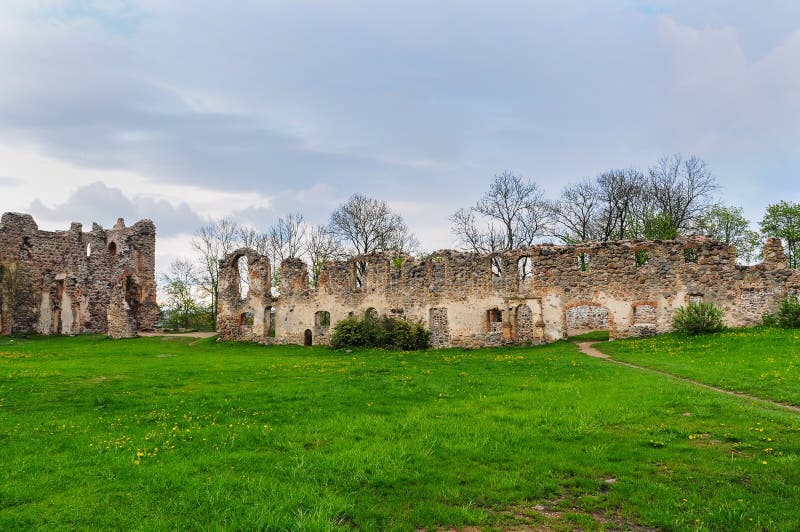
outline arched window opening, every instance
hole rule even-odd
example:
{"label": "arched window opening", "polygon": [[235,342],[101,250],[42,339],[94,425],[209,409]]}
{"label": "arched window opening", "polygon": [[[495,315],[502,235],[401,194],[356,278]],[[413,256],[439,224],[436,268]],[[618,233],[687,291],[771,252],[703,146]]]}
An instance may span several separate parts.
{"label": "arched window opening", "polygon": [[498,255],[493,255],[490,259],[490,264],[491,274],[492,280],[497,280],[502,279],[503,273],[503,267],[502,258]]}
{"label": "arched window opening", "polygon": [[532,274],[532,260],[530,256],[523,256],[518,259],[517,263],[518,269],[518,280],[521,282],[526,282],[531,280]]}
{"label": "arched window opening", "polygon": [[330,312],[326,311],[317,311],[315,314],[315,326],[323,328],[330,326]]}
{"label": "arched window opening", "polygon": [[245,299],[249,292],[249,265],[247,257],[242,256],[237,259],[236,266],[238,271],[239,285],[239,291],[241,299]]}
{"label": "arched window opening", "polygon": [[116,242],[111,241],[108,246],[108,250],[109,254],[113,256],[117,255],[118,250]]}
{"label": "arched window opening", "polygon": [[312,346],[313,342],[313,335],[311,330],[310,329],[306,329],[304,333],[304,346]]}
{"label": "arched window opening", "polygon": [[274,306],[270,306],[268,309],[268,336],[274,338],[276,334],[276,311]]}
{"label": "arched window opening", "polygon": [[360,289],[366,286],[367,261],[356,261],[353,266],[354,270],[353,272],[354,276],[354,284],[355,288]]}
{"label": "arched window opening", "polygon": [[245,312],[240,315],[239,322],[239,327],[245,326],[252,327],[254,323],[254,312]]}
{"label": "arched window opening", "polygon": [[86,256],[89,257],[91,256],[92,250],[92,245],[91,243],[87,243],[86,248]]}
{"label": "arched window opening", "polygon": [[578,255],[577,261],[578,271],[588,271],[590,262],[590,254],[583,252]]}

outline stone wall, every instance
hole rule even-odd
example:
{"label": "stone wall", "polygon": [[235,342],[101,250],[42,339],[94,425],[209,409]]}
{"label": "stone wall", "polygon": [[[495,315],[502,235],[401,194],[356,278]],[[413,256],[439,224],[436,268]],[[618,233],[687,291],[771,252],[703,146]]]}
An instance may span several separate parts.
{"label": "stone wall", "polygon": [[[756,325],[765,313],[774,311],[787,293],[800,291],[800,272],[788,269],[779,240],[771,239],[766,244],[763,263],[753,266],[736,266],[734,249],[704,236],[695,236],[671,241],[622,241],[584,244],[573,246],[542,245],[491,255],[442,250],[423,259],[395,253],[378,253],[326,264],[317,287],[309,287],[306,266],[298,259],[285,260],[281,267],[280,297],[272,297],[267,259],[249,250],[240,250],[221,261],[219,331],[221,340],[243,339],[265,343],[306,343],[310,332],[313,344],[326,344],[328,336],[315,329],[315,315],[321,311],[330,312],[330,326],[349,315],[371,311],[423,322],[432,332],[433,346],[479,346],[552,341],[593,328],[608,328],[612,339],[670,331],[673,311],[691,301],[711,301],[724,309],[726,323],[731,326]],[[250,292],[246,298],[239,297],[236,260],[244,255],[250,263]],[[242,325],[240,317],[251,312],[255,319],[253,327]],[[274,337],[266,333],[271,328],[263,321],[272,314],[274,321]]]}
{"label": "stone wall", "polygon": [[[0,291],[0,334],[20,333],[61,334],[106,333],[113,337],[134,336],[138,330],[154,330],[158,320],[155,278],[155,228],[151,220],[143,220],[127,228],[121,218],[112,229],[104,229],[96,223],[89,232],[83,232],[81,224],[73,223],[69,230],[52,232],[40,230],[30,214],[5,213],[0,221],[0,262],[5,280]],[[17,271],[17,281],[9,284],[9,272]]]}

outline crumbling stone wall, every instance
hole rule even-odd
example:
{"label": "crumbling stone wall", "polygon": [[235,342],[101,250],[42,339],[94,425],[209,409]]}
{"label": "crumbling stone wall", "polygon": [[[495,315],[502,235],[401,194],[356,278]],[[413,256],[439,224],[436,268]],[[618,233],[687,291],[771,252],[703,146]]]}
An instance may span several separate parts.
{"label": "crumbling stone wall", "polygon": [[46,335],[55,334],[106,333],[115,338],[134,336],[138,330],[154,330],[158,321],[155,278],[155,227],[150,220],[140,221],[128,228],[120,218],[113,228],[105,229],[94,223],[90,232],[83,232],[81,224],[73,223],[68,231],[42,232],[29,214],[5,213],[0,221],[0,264],[6,272],[10,267],[24,273],[15,295],[5,281],[0,291],[0,334],[20,333],[35,332]]}
{"label": "crumbling stone wall", "polygon": [[[310,288],[305,264],[294,258],[282,263],[280,297],[272,297],[267,259],[249,250],[239,250],[220,263],[221,301],[218,326],[221,340],[242,339],[266,343],[307,343],[324,344],[329,339],[315,328],[315,316],[322,311],[330,313],[330,326],[350,315],[371,312],[421,321],[431,330],[433,346],[480,346],[552,341],[593,328],[608,328],[611,338],[646,335],[669,331],[674,311],[692,301],[710,301],[723,308],[728,326],[757,325],[765,313],[775,311],[786,294],[800,291],[800,272],[788,269],[779,240],[771,239],[766,244],[763,263],[750,267],[735,264],[735,249],[701,235],[670,241],[623,241],[581,244],[573,246],[541,245],[490,255],[443,250],[421,259],[386,251],[325,264],[318,285]],[[238,280],[234,260],[245,255],[251,263],[250,292],[245,299],[238,296]],[[247,329],[238,318],[247,311],[261,317],[273,315],[274,336],[266,335],[267,325]]]}

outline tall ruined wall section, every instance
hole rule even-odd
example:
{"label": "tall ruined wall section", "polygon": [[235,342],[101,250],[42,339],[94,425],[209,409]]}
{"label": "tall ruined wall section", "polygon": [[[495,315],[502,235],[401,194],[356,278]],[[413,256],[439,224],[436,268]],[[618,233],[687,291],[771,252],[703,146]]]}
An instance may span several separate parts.
{"label": "tall ruined wall section", "polygon": [[[268,281],[253,291],[254,268],[250,267],[250,293],[243,299],[230,288],[239,283],[232,260],[247,254],[247,260],[269,272],[266,259],[243,249],[221,263],[221,283],[228,287],[226,304],[220,306],[220,339],[243,339],[268,343],[327,343],[331,326],[343,318],[368,312],[422,321],[432,332],[433,346],[479,346],[552,341],[590,329],[607,328],[613,338],[646,335],[669,331],[674,310],[692,301],[709,301],[725,309],[725,320],[731,327],[757,324],[765,313],[774,311],[788,293],[800,293],[800,272],[787,269],[780,242],[770,238],[765,249],[765,262],[749,267],[735,265],[735,249],[703,236],[671,241],[620,241],[567,246],[543,245],[519,249],[492,256],[443,250],[422,259],[391,253],[378,253],[326,264],[317,287],[309,288],[306,269],[300,260],[290,259],[282,264],[280,297],[272,298]],[[251,326],[248,312],[265,322]]]}
{"label": "tall ruined wall section", "polygon": [[[5,212],[0,223],[0,260],[4,281],[0,290],[0,334],[16,333],[35,332],[46,334],[106,333],[115,338],[134,336],[138,330],[154,330],[158,320],[155,280],[155,227],[150,220],[140,221],[128,228],[121,219],[112,229],[104,229],[95,223],[90,232],[83,232],[81,224],[73,223],[68,231],[41,231],[30,215]],[[9,269],[16,269],[17,282],[9,283]]]}

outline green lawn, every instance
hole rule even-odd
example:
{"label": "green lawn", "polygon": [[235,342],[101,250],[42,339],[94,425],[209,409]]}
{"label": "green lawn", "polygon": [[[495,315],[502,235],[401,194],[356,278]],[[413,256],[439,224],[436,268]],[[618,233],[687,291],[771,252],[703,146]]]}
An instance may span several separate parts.
{"label": "green lawn", "polygon": [[646,339],[617,341],[595,346],[616,359],[686,377],[729,390],[745,392],[756,396],[800,406],[800,330],[785,329],[752,328],[731,330],[726,332],[691,338],[674,334],[651,337]]}
{"label": "green lawn", "polygon": [[[563,529],[644,526],[666,529],[795,530],[800,526],[800,416],[581,355],[569,341],[543,347],[398,353],[362,349],[349,353],[326,349],[225,344],[174,337],[113,341],[98,337],[0,340],[0,530],[87,528],[148,529],[430,529],[473,526],[492,529],[545,526]],[[787,342],[782,333],[771,331],[775,343]]]}

